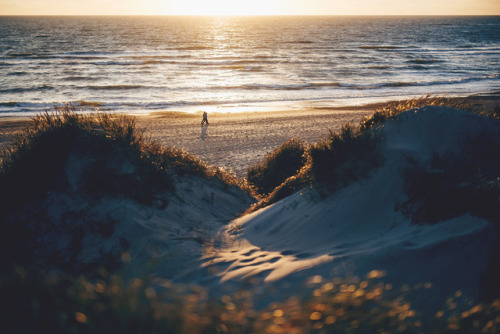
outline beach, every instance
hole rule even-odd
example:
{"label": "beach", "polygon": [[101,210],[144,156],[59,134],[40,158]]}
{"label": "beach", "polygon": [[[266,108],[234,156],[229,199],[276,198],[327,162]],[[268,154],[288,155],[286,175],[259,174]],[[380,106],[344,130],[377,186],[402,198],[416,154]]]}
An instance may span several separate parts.
{"label": "beach", "polygon": [[355,124],[373,112],[365,109],[354,110],[314,110],[288,113],[284,111],[280,112],[244,113],[229,114],[215,113],[208,116],[209,126],[201,126],[202,115],[188,115],[178,116],[170,114],[154,113],[148,116],[141,116],[137,118],[138,129],[143,129],[145,134],[151,138],[159,141],[165,146],[173,146],[184,150],[199,157],[210,165],[217,166],[234,173],[239,177],[244,177],[248,167],[259,161],[267,154],[291,138],[297,138],[309,143],[317,142],[328,135],[330,131],[336,132],[343,125],[349,122]]}
{"label": "beach", "polygon": [[[500,333],[500,58],[500,16],[441,16],[436,11],[430,16],[196,16],[0,16],[0,240],[0,322],[17,332],[110,332],[209,333],[311,333],[380,332],[431,333],[465,332]],[[212,7],[231,7],[225,0]]]}
{"label": "beach", "polygon": [[[151,140],[159,141],[163,146],[179,148],[198,157],[210,165],[219,167],[240,177],[245,177],[248,167],[262,160],[264,156],[291,138],[300,139],[309,144],[320,141],[333,132],[337,132],[344,124],[358,125],[360,121],[374,113],[378,109],[395,102],[390,101],[383,103],[338,108],[308,109],[288,111],[225,113],[208,113],[209,126],[201,126],[202,112],[193,113],[175,112],[153,112],[135,116],[137,128],[143,131],[146,137]],[[24,129],[29,123],[30,117],[0,117],[0,147],[5,147],[12,140],[14,135]],[[466,101],[474,104],[491,106],[498,105],[500,97],[500,93],[495,92],[487,95],[476,95],[467,97]]]}
{"label": "beach", "polygon": [[[220,167],[241,177],[246,176],[246,171],[249,166],[261,160],[265,155],[289,139],[298,138],[310,143],[318,141],[328,135],[330,131],[336,132],[343,125],[347,123],[357,124],[363,118],[373,113],[374,109],[365,107],[361,108],[348,110],[309,110],[289,113],[285,111],[277,112],[214,113],[208,115],[209,125],[201,127],[202,115],[170,112],[166,113],[158,112],[136,117],[137,126],[149,139],[159,141],[162,145],[179,148],[197,156],[210,165]],[[19,118],[14,119],[6,118],[0,120],[0,145],[5,147],[12,139],[14,134],[20,132],[29,123],[29,118]]]}
{"label": "beach", "polygon": [[[64,131],[47,131],[43,140],[33,140],[26,158],[13,168],[6,168],[1,180],[4,229],[12,232],[4,237],[3,247],[12,250],[4,261],[15,261],[33,248],[43,268],[69,268],[91,276],[91,268],[122,268],[123,277],[156,277],[141,295],[152,294],[154,284],[199,284],[216,300],[222,300],[247,286],[257,308],[287,309],[283,303],[288,297],[307,298],[307,294],[339,287],[340,294],[361,302],[361,307],[372,307],[371,283],[381,304],[396,298],[406,304],[401,320],[407,321],[406,311],[425,328],[432,328],[444,302],[455,295],[460,312],[482,301],[482,296],[495,296],[498,277],[498,170],[499,124],[497,119],[499,95],[495,93],[449,101],[486,111],[490,117],[439,105],[440,99],[422,99],[356,107],[265,112],[208,113],[209,126],[201,126],[202,113],[156,112],[136,116],[136,128],[142,130],[147,139],[184,150],[208,163],[244,178],[248,168],[290,138],[298,138],[308,143],[317,143],[349,122],[354,125],[384,107],[411,106],[368,131],[373,134],[369,142],[347,136],[335,145],[317,145],[333,152],[344,144],[344,158],[323,161],[330,175],[306,171],[315,181],[262,208],[249,212],[259,200],[235,184],[233,179],[200,171],[198,162],[177,154],[175,161],[150,160],[147,144],[138,149],[123,133],[101,123],[98,131],[86,131],[77,126],[70,135]],[[0,119],[0,140],[4,147],[29,125],[29,118],[4,118]],[[21,223],[36,233],[15,233]],[[308,153],[313,165],[320,161],[312,148]],[[331,182],[333,174],[341,185],[334,189]],[[70,122],[80,122],[74,114],[67,117]],[[45,179],[55,184],[47,189]]]}

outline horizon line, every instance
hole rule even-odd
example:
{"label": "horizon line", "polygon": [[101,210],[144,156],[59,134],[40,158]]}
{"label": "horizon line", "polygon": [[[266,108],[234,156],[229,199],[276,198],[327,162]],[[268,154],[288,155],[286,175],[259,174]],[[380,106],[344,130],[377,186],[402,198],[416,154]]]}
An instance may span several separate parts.
{"label": "horizon line", "polygon": [[94,17],[98,16],[103,17],[117,16],[126,17],[148,16],[155,17],[293,17],[343,17],[347,16],[356,17],[354,16],[361,17],[491,17],[500,16],[500,12],[499,14],[268,14],[224,15],[185,14],[0,14],[0,17],[17,16],[48,17],[53,17],[57,16],[62,17],[78,16],[83,17]]}

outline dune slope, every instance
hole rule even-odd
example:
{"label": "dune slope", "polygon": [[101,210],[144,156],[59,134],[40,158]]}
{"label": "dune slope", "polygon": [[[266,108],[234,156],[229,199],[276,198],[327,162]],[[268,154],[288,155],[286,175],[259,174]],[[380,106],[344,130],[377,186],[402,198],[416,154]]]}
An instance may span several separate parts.
{"label": "dune slope", "polygon": [[[356,275],[362,277],[375,268],[387,272],[385,280],[398,286],[428,282],[433,286],[424,303],[442,303],[445,298],[460,289],[472,299],[489,292],[484,289],[484,278],[489,269],[491,255],[498,238],[498,182],[485,190],[475,183],[479,180],[497,180],[500,167],[498,155],[500,148],[500,123],[472,114],[442,107],[427,107],[408,111],[374,129],[382,139],[381,148],[383,163],[366,177],[325,196],[314,187],[305,189],[270,206],[233,221],[219,233],[220,248],[207,255],[205,266],[217,268],[222,282],[257,277],[267,282],[298,282],[311,275],[321,275],[325,277]],[[484,192],[496,192],[496,201],[488,203]]]}

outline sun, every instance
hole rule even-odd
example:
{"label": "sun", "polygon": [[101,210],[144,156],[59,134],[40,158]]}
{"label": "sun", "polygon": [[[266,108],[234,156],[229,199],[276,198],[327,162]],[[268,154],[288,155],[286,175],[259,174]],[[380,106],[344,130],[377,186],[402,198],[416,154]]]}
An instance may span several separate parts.
{"label": "sun", "polygon": [[279,10],[283,7],[285,0],[232,0],[175,0],[173,7],[173,11],[178,15],[196,15],[219,16],[231,16],[254,15],[272,15],[279,14]]}

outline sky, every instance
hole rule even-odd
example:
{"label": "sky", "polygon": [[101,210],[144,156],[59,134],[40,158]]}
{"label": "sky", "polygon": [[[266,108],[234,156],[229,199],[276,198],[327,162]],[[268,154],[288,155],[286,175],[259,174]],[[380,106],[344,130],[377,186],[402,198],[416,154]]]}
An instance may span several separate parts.
{"label": "sky", "polygon": [[354,0],[212,0],[0,0],[0,15],[500,15],[500,0]]}

